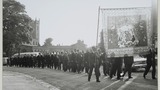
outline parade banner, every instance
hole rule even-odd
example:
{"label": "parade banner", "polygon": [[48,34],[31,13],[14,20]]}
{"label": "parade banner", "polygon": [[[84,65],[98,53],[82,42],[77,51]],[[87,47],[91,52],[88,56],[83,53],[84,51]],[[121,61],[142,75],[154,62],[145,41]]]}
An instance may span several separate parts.
{"label": "parade banner", "polygon": [[124,56],[124,54],[126,54],[130,55],[144,53],[148,51],[148,48],[151,44],[151,36],[152,32],[151,27],[151,8],[112,8],[110,9],[101,9],[102,15],[102,26],[104,38],[104,44],[106,52],[110,55],[111,54],[115,54],[115,56]]}

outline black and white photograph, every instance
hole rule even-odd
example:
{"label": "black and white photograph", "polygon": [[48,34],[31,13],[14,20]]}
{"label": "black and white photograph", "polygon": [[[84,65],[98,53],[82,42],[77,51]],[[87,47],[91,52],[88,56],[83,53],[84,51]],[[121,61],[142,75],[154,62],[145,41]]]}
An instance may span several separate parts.
{"label": "black and white photograph", "polygon": [[2,90],[158,90],[158,17],[158,0],[2,0]]}

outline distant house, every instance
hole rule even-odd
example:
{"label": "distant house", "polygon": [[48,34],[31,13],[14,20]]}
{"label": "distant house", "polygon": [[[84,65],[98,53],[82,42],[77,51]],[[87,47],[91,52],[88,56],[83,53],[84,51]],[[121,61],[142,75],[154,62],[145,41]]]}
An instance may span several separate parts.
{"label": "distant house", "polygon": [[79,50],[86,51],[86,44],[84,44],[84,41],[78,40],[76,44],[71,45],[71,49],[74,50],[75,49]]}
{"label": "distant house", "polygon": [[63,46],[57,45],[59,46],[49,46],[51,47],[43,46],[34,46],[32,47],[32,51],[37,52],[47,53],[51,53],[57,51],[55,52],[59,51],[57,52],[66,51],[71,51],[77,49],[75,50],[86,51],[87,50],[86,45],[85,46],[84,41],[78,40],[77,43],[73,44],[74,45]]}

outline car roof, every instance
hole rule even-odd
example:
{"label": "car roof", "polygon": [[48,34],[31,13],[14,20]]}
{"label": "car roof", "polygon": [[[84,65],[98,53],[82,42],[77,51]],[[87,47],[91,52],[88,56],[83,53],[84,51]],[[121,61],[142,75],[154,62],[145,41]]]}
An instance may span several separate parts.
{"label": "car roof", "polygon": [[146,58],[142,57],[138,56],[140,55],[135,55],[134,57],[134,61],[146,61]]}

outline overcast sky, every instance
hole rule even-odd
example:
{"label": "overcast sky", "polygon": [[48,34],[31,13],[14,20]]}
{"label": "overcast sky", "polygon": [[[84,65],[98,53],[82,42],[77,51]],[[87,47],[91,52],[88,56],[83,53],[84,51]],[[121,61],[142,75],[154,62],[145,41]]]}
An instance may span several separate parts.
{"label": "overcast sky", "polygon": [[28,15],[33,19],[36,19],[34,18],[40,19],[40,45],[43,45],[46,38],[53,38],[53,40],[52,44],[54,45],[61,44],[66,45],[70,45],[76,43],[78,39],[83,40],[84,40],[84,42],[88,47],[91,46],[96,45],[96,37],[98,17],[98,7],[105,8],[118,8],[137,7],[151,7],[151,0],[16,0],[18,1],[23,4],[24,4]]}

